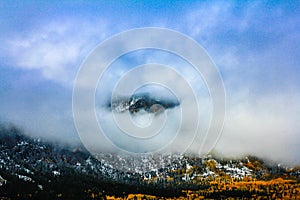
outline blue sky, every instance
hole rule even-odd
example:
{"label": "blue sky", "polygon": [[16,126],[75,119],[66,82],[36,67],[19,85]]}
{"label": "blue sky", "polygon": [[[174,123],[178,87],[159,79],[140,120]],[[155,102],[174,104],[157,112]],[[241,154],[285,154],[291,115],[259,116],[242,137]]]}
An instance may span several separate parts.
{"label": "blue sky", "polygon": [[296,1],[149,1],[50,1],[0,1],[0,85],[0,121],[15,123],[34,135],[70,141],[77,137],[72,118],[72,86],[80,65],[89,53],[102,41],[115,34],[129,29],[152,26],[173,29],[193,38],[204,47],[216,64],[224,81],[227,97],[227,114],[223,134],[216,148],[224,154],[233,155],[240,152],[256,154],[278,160],[300,163],[300,157],[294,153],[300,151],[300,78],[300,4]]}

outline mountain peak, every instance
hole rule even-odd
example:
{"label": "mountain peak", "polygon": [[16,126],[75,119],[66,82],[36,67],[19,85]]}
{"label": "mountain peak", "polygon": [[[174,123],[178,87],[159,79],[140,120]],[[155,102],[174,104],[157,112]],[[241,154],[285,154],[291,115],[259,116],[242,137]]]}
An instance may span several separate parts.
{"label": "mountain peak", "polygon": [[136,113],[142,110],[143,110],[149,113],[153,113],[157,114],[161,113],[164,109],[170,109],[180,105],[180,103],[177,99],[165,98],[158,96],[151,95],[150,93],[138,93],[140,94],[135,94],[128,97],[129,96],[119,96],[113,99],[107,105],[110,109],[120,113],[123,112],[128,111],[132,114]]}

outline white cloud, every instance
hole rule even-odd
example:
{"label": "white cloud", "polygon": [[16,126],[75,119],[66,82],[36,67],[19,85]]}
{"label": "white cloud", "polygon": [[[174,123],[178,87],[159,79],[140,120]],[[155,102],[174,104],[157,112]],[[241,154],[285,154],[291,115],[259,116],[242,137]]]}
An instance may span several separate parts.
{"label": "white cloud", "polygon": [[107,36],[107,26],[102,21],[95,23],[79,20],[71,20],[65,19],[63,20],[56,20],[48,23],[40,27],[35,27],[27,32],[11,38],[7,38],[7,44],[8,49],[6,53],[8,58],[8,62],[10,66],[26,69],[40,69],[45,78],[64,83],[71,84],[75,76],[80,64],[86,55],[101,41]]}
{"label": "white cloud", "polygon": [[267,158],[274,161],[283,162],[291,164],[300,164],[298,152],[299,152],[300,130],[299,118],[300,108],[300,96],[297,94],[284,93],[278,94],[268,94],[260,96],[251,96],[251,94],[243,92],[234,94],[233,93],[235,99],[236,99],[234,104],[228,106],[228,112],[223,133],[216,147],[217,151],[221,152],[223,155],[230,156],[246,155],[249,154]]}
{"label": "white cloud", "polygon": [[232,6],[230,3],[226,2],[222,3],[205,3],[198,6],[194,9],[187,15],[188,27],[189,33],[194,36],[200,36],[198,35],[210,37],[209,36],[209,34],[222,25],[223,27],[226,26],[226,21],[228,20],[230,12],[229,12]]}
{"label": "white cloud", "polygon": [[[175,27],[193,37],[203,45],[216,63],[223,75],[227,92],[228,113],[223,134],[217,146],[217,150],[226,155],[234,155],[246,153],[254,154],[278,160],[299,162],[299,149],[300,133],[299,120],[300,107],[299,68],[299,19],[288,9],[284,10],[278,6],[274,9],[267,10],[264,4],[258,3],[241,4],[241,8],[236,8],[236,4],[232,2],[205,2],[188,9],[186,17],[181,17],[174,16],[174,24],[168,24],[162,19],[159,25],[167,28]],[[7,34],[5,41],[1,48],[5,62],[14,67],[29,70],[33,69],[40,70],[45,78],[61,83],[71,84],[82,61],[95,46],[113,32],[111,25],[103,21],[90,21],[86,19],[63,18],[49,21],[41,26],[28,27],[25,31],[18,33],[17,36]],[[196,87],[203,86],[198,76],[193,76],[194,72],[181,67],[175,59],[159,54],[146,58],[148,62],[158,58],[159,63],[172,65]],[[125,71],[119,68],[103,80],[107,84],[115,77],[119,78]],[[118,28],[124,30],[132,26],[132,22],[126,22],[119,20]],[[162,81],[166,81],[166,76],[175,86],[177,78],[161,74]],[[50,129],[54,132],[62,132],[66,125],[62,123],[61,129],[56,128]],[[35,119],[29,119],[25,113],[22,119],[34,123]],[[57,104],[61,104],[61,96],[53,99]],[[48,102],[41,101],[46,108],[52,109]],[[35,112],[48,113],[47,109]],[[41,124],[47,123],[50,119],[46,118]],[[9,99],[5,101],[14,107]],[[16,111],[12,109],[14,114],[21,115]],[[52,127],[59,122],[53,121]],[[54,119],[58,119],[58,115],[53,115]],[[32,112],[32,108],[28,107],[28,111]],[[140,77],[147,79],[152,77]]]}
{"label": "white cloud", "polygon": [[230,2],[208,2],[197,5],[187,16],[187,32],[203,45],[216,63],[223,76],[227,93],[227,115],[223,134],[216,147],[217,151],[228,156],[233,155],[252,154],[277,161],[287,162],[291,164],[299,164],[300,158],[298,154],[299,150],[300,132],[299,118],[300,108],[300,93],[298,71],[299,43],[296,36],[298,32],[295,28],[299,24],[293,14],[279,5],[274,5],[271,9],[262,3],[241,4]]}

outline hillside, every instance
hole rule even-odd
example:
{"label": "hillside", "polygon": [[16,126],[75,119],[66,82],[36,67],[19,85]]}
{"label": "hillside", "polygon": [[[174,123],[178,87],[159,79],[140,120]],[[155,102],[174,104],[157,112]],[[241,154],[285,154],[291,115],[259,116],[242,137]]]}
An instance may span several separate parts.
{"label": "hillside", "polygon": [[[128,198],[146,197],[151,199],[156,197],[177,198],[190,196],[195,197],[217,198],[221,196],[225,198],[230,197],[245,197],[249,198],[257,196],[282,197],[300,197],[299,182],[300,168],[290,168],[279,165],[269,165],[261,159],[249,156],[242,159],[225,159],[209,156],[200,158],[192,155],[154,155],[150,156],[144,155],[133,157],[123,155],[111,154],[98,155],[98,159],[93,158],[83,147],[72,148],[43,141],[23,135],[20,130],[13,128],[2,128],[0,130],[0,199],[85,199],[117,197]],[[114,166],[118,165],[118,171]],[[133,194],[143,194],[138,196]]]}

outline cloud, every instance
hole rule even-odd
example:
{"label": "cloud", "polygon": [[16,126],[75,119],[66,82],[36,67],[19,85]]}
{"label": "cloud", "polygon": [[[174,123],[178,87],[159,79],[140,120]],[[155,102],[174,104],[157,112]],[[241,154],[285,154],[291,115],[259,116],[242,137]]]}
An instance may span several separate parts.
{"label": "cloud", "polygon": [[188,12],[186,20],[187,20],[188,24],[187,23],[188,29],[190,34],[194,36],[200,36],[198,35],[209,37],[210,32],[214,32],[219,28],[224,28],[227,24],[229,18],[231,14],[232,6],[232,4],[227,2],[217,3],[210,3],[206,2],[201,4]]}
{"label": "cloud", "polygon": [[[165,52],[156,53],[144,51],[136,51],[131,54],[125,55],[119,60],[113,63],[105,73],[102,78],[97,89],[98,94],[96,97],[96,105],[99,105],[96,111],[98,115],[99,123],[103,125],[102,131],[108,135],[115,142],[124,149],[126,149],[126,144],[131,151],[146,152],[156,150],[163,147],[171,141],[170,137],[177,133],[178,126],[181,125],[176,142],[167,148],[173,152],[183,152],[193,140],[198,120],[198,118],[202,118],[200,132],[202,138],[208,126],[207,112],[211,107],[208,92],[204,93],[202,87],[205,88],[199,74],[194,70],[185,62]],[[101,110],[102,108],[99,98],[103,101],[103,97],[106,91],[112,91],[118,82],[118,88],[116,88],[116,95],[130,95],[133,90],[129,90],[129,88],[137,89],[145,84],[149,84],[153,83],[160,89],[153,92],[153,87],[147,91],[168,98],[171,90],[179,99],[184,118],[182,122],[179,116],[180,112],[168,112],[168,123],[164,124],[158,136],[148,140],[136,141],[136,146],[132,146],[132,141],[120,128],[113,119],[111,113],[107,113],[107,109]],[[94,110],[88,106],[81,109],[79,104],[86,104],[85,99],[89,95],[83,95],[78,91],[80,95],[75,95],[75,105],[76,109],[79,113],[75,112],[77,123],[77,127],[84,143],[94,151],[96,151],[95,147],[100,148],[101,151],[110,151],[115,149],[112,146],[107,148],[107,139],[100,136],[97,126],[95,126],[92,118],[90,125],[85,115],[81,113],[90,112],[93,116]],[[134,130],[130,124],[125,123],[124,117],[129,117],[127,115],[118,114],[125,129]],[[90,58],[94,60],[89,61],[89,68],[93,68],[95,63],[99,63],[99,56]],[[86,76],[90,81],[94,74],[94,70],[85,70]],[[202,97],[200,107],[193,100],[193,95]],[[84,83],[79,85],[84,89],[92,85],[86,83],[87,79],[81,79]],[[199,144],[193,149],[193,153],[198,153],[201,144]],[[140,115],[139,121],[145,119],[144,115]],[[146,63],[153,63],[147,66],[140,66]],[[164,89],[157,85],[164,85]],[[157,129],[157,124],[152,125]],[[200,87],[202,91],[196,91]],[[107,63],[105,59],[102,63]],[[169,92],[164,92],[164,90],[169,90]],[[163,64],[171,67],[162,66]],[[137,69],[133,67],[139,66]],[[194,94],[193,88],[196,92]]]}
{"label": "cloud", "polygon": [[25,69],[36,69],[40,70],[45,78],[58,82],[71,85],[76,73],[79,68],[80,64],[88,53],[102,40],[107,36],[107,24],[102,20],[91,22],[84,20],[66,19],[68,18],[49,21],[40,27],[31,27],[28,32],[21,33],[14,37],[7,37],[5,43],[7,50],[5,54],[7,57],[7,64],[14,67]]}
{"label": "cloud", "polygon": [[299,40],[299,17],[296,13],[298,6],[283,3],[268,5],[261,3],[241,4],[237,2],[206,2],[196,5],[187,16],[187,33],[191,35],[204,46],[215,62],[223,77],[227,95],[227,115],[223,133],[216,147],[217,151],[224,155],[239,155],[252,154],[277,161],[281,161],[292,164],[300,164],[299,154],[300,128],[298,124],[300,108],[300,80],[298,76],[299,72]]}
{"label": "cloud", "polygon": [[300,106],[299,102],[300,98],[300,94],[293,94],[286,92],[279,94],[271,94],[258,96],[243,92],[234,95],[236,102],[228,107],[228,111],[227,118],[222,136],[215,149],[225,156],[255,155],[279,162],[284,162],[290,164],[300,164],[300,158],[297,152],[299,152],[300,130],[299,120]]}
{"label": "cloud", "polygon": [[[184,16],[169,10],[167,19],[155,16],[156,21],[144,17],[136,18],[144,13],[139,11],[134,13],[134,22],[128,16],[134,11],[134,7],[128,10],[119,6],[117,11],[112,7],[106,12],[103,6],[103,16],[85,7],[85,11],[76,17],[76,12],[81,12],[81,7],[72,12],[58,12],[40,19],[35,14],[29,21],[40,21],[40,23],[28,23],[18,22],[23,26],[15,31],[3,31],[1,39],[1,69],[11,72],[10,77],[1,82],[1,117],[22,124],[26,124],[33,131],[47,134],[50,139],[56,134],[73,131],[71,112],[71,88],[59,88],[63,85],[71,86],[82,61],[97,44],[115,32],[148,25],[158,24],[167,28],[172,28],[191,36],[203,46],[216,64],[223,78],[227,94],[227,116],[223,134],[216,148],[220,153],[228,155],[253,154],[284,162],[299,162],[299,135],[300,91],[300,58],[300,27],[299,6],[290,2],[272,3],[256,3],[224,2],[213,1],[196,3],[189,6],[180,7]],[[143,64],[143,61],[172,65],[197,89],[203,89],[203,83],[193,71],[183,67],[183,63],[171,56],[167,56],[159,52],[155,55],[139,55],[135,57],[141,60],[127,59],[121,60],[116,67],[107,73],[103,81],[108,88],[129,69],[128,65]],[[164,79],[165,74],[159,74],[157,77],[176,85],[177,77],[168,76]],[[26,81],[20,81],[14,70],[27,76]],[[40,79],[56,83],[52,84],[47,83],[40,85]],[[150,73],[140,77],[147,79],[152,79]],[[19,20],[23,17],[17,16],[13,19]],[[5,87],[14,81],[13,86]],[[6,27],[12,25],[8,20]],[[118,15],[119,10],[124,16]],[[67,97],[60,93],[67,93]],[[152,16],[150,12],[146,16]],[[96,18],[90,17],[96,14]]]}

